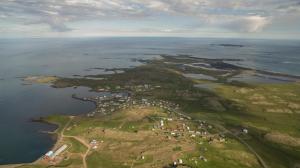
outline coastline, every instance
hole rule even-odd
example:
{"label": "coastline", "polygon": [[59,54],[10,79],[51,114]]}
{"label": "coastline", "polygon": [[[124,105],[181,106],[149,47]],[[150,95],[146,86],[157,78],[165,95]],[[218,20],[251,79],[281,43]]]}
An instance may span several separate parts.
{"label": "coastline", "polygon": [[[35,122],[52,125],[58,127],[53,131],[41,131],[41,133],[43,133],[47,134],[53,138],[55,142],[51,148],[48,150],[54,150],[58,147],[60,140],[61,136],[60,132],[66,127],[68,123],[66,122],[64,126],[62,123],[61,123],[53,121],[50,118],[54,116],[66,117],[69,118],[70,121],[72,117],[76,117],[75,116],[69,115],[63,115],[59,114],[57,115],[50,115],[46,117],[33,118],[28,122]],[[38,163],[43,157],[45,155],[43,154],[32,162],[24,163],[8,164],[0,165],[0,168],[19,168],[17,167],[22,166],[34,164]],[[92,100],[85,100],[82,98],[75,96],[77,95],[72,95],[72,98],[80,101],[89,102],[93,103],[94,107],[95,105],[94,110],[96,107],[96,102]],[[76,115],[79,116],[88,113],[89,111]]]}
{"label": "coastline", "polygon": [[[4,165],[0,165],[0,168],[15,168],[23,165],[25,165],[21,163],[19,164],[12,164]],[[34,163],[33,161],[32,163]],[[30,164],[30,163],[29,162],[29,164]]]}
{"label": "coastline", "polygon": [[[149,83],[153,85],[158,84],[159,84],[159,87],[154,87],[153,90],[157,89],[158,91],[162,92],[161,87],[166,88],[170,86],[163,87],[167,83],[164,83],[160,81],[162,83],[156,83],[158,82],[156,81],[161,79],[160,74],[163,78],[164,76],[162,75],[166,75],[166,77],[173,77],[179,80],[180,79],[183,85],[183,89],[186,89],[186,86],[189,86],[190,83],[193,82],[192,80],[183,78],[177,74],[181,70],[183,74],[184,73],[186,69],[183,70],[176,67],[171,66],[173,65],[169,65],[169,68],[173,68],[173,70],[177,70],[175,74],[174,71],[171,71],[173,73],[169,73],[165,74],[165,73],[170,71],[159,71],[162,70],[157,71],[153,71],[154,75],[153,79],[154,83],[150,83],[153,81],[147,81],[146,80],[147,86],[144,87],[148,89],[151,88],[148,84]],[[62,117],[69,120],[65,120],[62,122],[53,122],[56,120],[51,120],[51,116],[34,120],[37,122],[41,122],[49,124],[53,124],[58,126],[56,130],[52,132],[44,132],[46,133],[53,134],[57,135],[55,144],[53,145],[52,150],[56,148],[59,144],[60,140],[61,140],[63,131],[67,127],[71,120],[73,116],[65,115],[57,115],[53,117]],[[147,74],[149,72],[146,70],[152,70],[158,67],[155,66],[158,65],[164,65],[164,63],[160,62],[153,62],[153,64],[148,66],[133,70],[133,72],[129,70],[124,72],[127,73],[123,77],[127,79],[129,78],[127,77],[135,77],[136,74],[146,76],[145,73]],[[122,87],[123,81],[118,81],[121,79],[117,79],[112,76],[116,74],[111,74],[113,75],[106,75],[110,77],[111,81],[109,79],[107,83],[103,83],[106,84],[111,84],[112,80],[116,86],[121,85]],[[238,90],[232,93],[238,93],[239,95],[243,94],[247,94],[248,90],[250,92],[259,91],[261,90],[258,90],[240,87],[244,90]],[[35,161],[31,163],[16,164],[8,165],[3,165],[5,166],[9,166],[11,167],[16,166],[16,167],[24,165],[30,165],[38,162],[41,158],[41,157]],[[217,98],[213,97],[215,101],[213,102],[212,102],[212,107],[218,107],[217,105],[213,104],[214,103],[218,103],[219,100],[221,101],[221,99],[216,99]],[[74,94],[73,98],[83,101],[90,101],[90,100],[78,97],[77,98]],[[75,84],[81,86],[81,83],[78,83],[79,79],[78,81],[71,81],[70,84]],[[218,111],[218,110],[223,112],[225,110],[216,108],[217,109],[212,109],[213,111]],[[195,71],[195,73],[198,72],[198,69],[192,69],[189,71]],[[178,89],[181,89],[176,84],[173,88]],[[231,108],[238,111],[236,112],[239,112],[244,109],[239,109]],[[142,94],[145,92],[140,92],[140,96],[146,96]],[[191,92],[191,95],[187,95],[187,98],[194,95]],[[187,100],[192,102],[196,99],[189,99]],[[197,109],[202,109],[206,106],[202,106]],[[222,75],[218,74],[215,75],[220,77],[222,77]],[[225,106],[226,104],[221,104],[221,107]],[[222,64],[217,64],[217,65],[222,67]],[[156,93],[151,91],[151,95]],[[134,84],[138,85],[139,81],[135,83]],[[87,82],[96,82],[91,80]],[[151,90],[145,90],[146,93]],[[199,97],[199,100],[202,100],[202,97]],[[259,72],[259,70],[255,70],[253,71]],[[207,96],[211,96],[213,95],[207,94]],[[237,124],[245,124],[241,122]],[[257,97],[252,98],[257,100]],[[201,92],[202,95],[205,92]],[[207,110],[211,110],[208,107]],[[100,81],[98,84],[101,85]],[[229,88],[223,88],[226,89],[231,89]],[[177,80],[176,82],[172,82],[174,83],[178,82]],[[225,81],[224,84],[226,84],[227,83]],[[233,87],[235,86],[231,85],[229,85]],[[226,107],[230,108],[231,107],[227,106]],[[264,105],[265,104],[261,104],[259,105]],[[122,75],[118,76],[122,77]],[[227,95],[223,95],[224,97]],[[80,115],[85,113],[81,113]],[[272,114],[269,113],[271,116]],[[126,87],[123,88],[126,89]],[[223,120],[226,121],[226,119]],[[237,71],[239,70],[238,68]]]}
{"label": "coastline", "polygon": [[[56,131],[61,127],[59,123],[56,123],[48,121],[43,119],[38,119],[40,120],[35,120],[30,122],[37,122],[41,123],[54,125],[58,127],[53,132],[49,131],[42,131],[42,133],[49,134],[50,137],[51,135],[51,138],[55,138],[55,143],[54,143],[52,148],[49,150],[54,150],[57,146],[59,141],[58,139],[58,135],[59,135]],[[41,156],[32,162],[27,163],[23,163],[9,164],[0,165],[0,168],[19,168],[17,167],[28,165],[37,163],[44,155]],[[56,134],[56,138],[55,136]]]}
{"label": "coastline", "polygon": [[[49,124],[57,126],[57,128],[53,131],[45,131],[41,132],[44,133],[48,134],[54,138],[55,138],[55,142],[51,148],[48,150],[53,150],[58,147],[60,135],[58,131],[59,130],[63,127],[60,123],[55,122],[48,120],[44,117],[40,117],[39,119],[32,119],[31,122],[41,122],[39,123]],[[34,161],[32,162],[26,163],[8,164],[0,165],[0,168],[19,168],[17,167],[28,165],[35,164],[40,161],[43,157],[45,155],[42,155]],[[73,116],[66,116],[70,118]]]}

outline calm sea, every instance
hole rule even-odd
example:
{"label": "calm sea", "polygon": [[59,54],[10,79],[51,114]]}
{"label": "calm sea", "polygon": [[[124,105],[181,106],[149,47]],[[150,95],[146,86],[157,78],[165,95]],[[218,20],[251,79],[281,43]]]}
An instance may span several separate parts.
{"label": "calm sea", "polygon": [[[90,68],[126,68],[140,65],[141,63],[133,61],[137,58],[150,59],[157,57],[160,54],[190,54],[197,57],[214,58],[238,58],[244,60],[236,63],[243,66],[266,70],[296,75],[300,75],[300,41],[246,40],[224,39],[168,38],[74,38],[70,39],[0,39],[0,46],[0,151],[0,164],[27,162],[32,162],[50,149],[55,141],[48,135],[40,132],[56,129],[54,126],[38,123],[31,123],[29,119],[52,114],[81,114],[89,111],[95,108],[93,104],[86,102],[82,102],[72,99],[71,95],[75,93],[82,95],[90,94],[87,88],[80,87],[76,89],[71,88],[61,89],[55,89],[45,85],[34,84],[32,85],[22,85],[23,81],[19,78],[30,75],[56,75],[69,77],[73,75],[83,75],[100,73],[100,70],[86,71]],[[214,44],[233,44],[242,45],[245,47],[226,47]]]}

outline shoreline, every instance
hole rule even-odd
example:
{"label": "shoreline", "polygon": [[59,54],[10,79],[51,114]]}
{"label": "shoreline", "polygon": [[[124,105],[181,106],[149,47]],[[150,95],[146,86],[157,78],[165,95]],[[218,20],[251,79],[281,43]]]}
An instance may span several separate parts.
{"label": "shoreline", "polygon": [[[58,123],[53,122],[49,121],[44,118],[40,117],[42,118],[36,119],[31,120],[31,122],[38,122],[40,123],[54,125],[58,127],[52,132],[50,131],[41,131],[41,133],[44,133],[49,135],[51,139],[52,138],[56,135],[54,142],[55,140],[55,142],[51,148],[48,150],[54,150],[56,146],[57,146],[59,141],[58,139],[58,135],[59,135],[57,131],[58,130],[61,128],[61,125]],[[32,162],[24,163],[16,163],[6,164],[0,165],[0,168],[17,168],[21,166],[29,165],[37,163],[44,155],[43,153],[43,155],[39,157]]]}
{"label": "shoreline", "polygon": [[[226,62],[226,61],[230,61],[234,62],[243,61],[243,59],[222,59],[204,58],[198,57],[200,58],[193,56],[187,56],[187,58],[195,59],[201,61],[209,63],[212,62],[219,62],[224,64],[225,65],[229,65],[233,68],[244,70],[248,70],[257,72],[262,74],[269,75],[277,76],[282,77],[294,78],[300,80],[300,76],[296,75],[279,72],[268,70],[254,69],[256,68],[246,67]],[[167,57],[173,56],[171,55],[164,55]],[[184,58],[186,56],[180,56]]]}
{"label": "shoreline", "polygon": [[[48,120],[47,117],[51,117],[53,115],[50,115],[46,117],[31,118],[29,122],[36,122],[50,125],[57,126],[57,128],[53,131],[41,131],[39,132],[47,134],[51,137],[49,138],[55,138],[54,140],[55,142],[51,148],[47,151],[52,151],[56,149],[59,143],[60,139],[60,133],[57,131],[66,127],[67,125],[64,126],[64,127],[59,123]],[[45,154],[43,154],[32,162],[24,163],[17,163],[5,164],[1,165],[0,163],[0,168],[16,168],[20,166],[27,165],[29,165],[37,163]],[[82,98],[75,96],[77,95],[72,95],[71,97],[76,100],[87,102],[91,102],[95,106],[94,110],[96,107],[96,102],[92,100],[85,100]],[[73,115],[58,115],[60,116],[64,116],[69,118],[69,121],[72,117],[76,117]],[[84,112],[75,116],[78,116],[83,115],[89,112]]]}
{"label": "shoreline", "polygon": [[[32,122],[38,122],[55,125],[58,127],[52,132],[46,132],[44,133],[51,134],[56,134],[56,141],[53,146],[50,150],[54,150],[59,144],[60,141],[61,143],[62,134],[65,128],[67,128],[70,122],[74,116],[70,115],[57,115],[58,116],[62,116],[68,118],[68,120],[67,121],[59,122],[61,121],[56,122],[50,121],[52,120],[48,117],[51,117],[51,115],[50,116],[46,117],[41,117],[38,119],[33,119]],[[229,63],[223,62],[223,60],[214,60],[208,61],[210,60],[207,61],[202,61],[205,62],[210,63],[212,66],[212,68],[215,64],[217,67],[221,69],[224,63],[224,69],[226,69],[226,65]],[[12,167],[16,166],[16,167],[24,165],[29,165],[37,163],[43,156],[43,155],[36,160],[36,161],[29,163],[25,163],[6,165],[0,165],[0,168],[4,167],[8,167],[8,166]],[[97,106],[96,102],[92,101],[92,100],[85,98],[78,97],[74,94],[73,96],[72,94],[72,98],[77,99],[81,101],[88,101],[92,102]],[[252,71],[257,72],[263,74],[264,72],[271,73],[274,75],[280,76],[280,74],[276,74],[273,72],[263,71],[252,69],[246,68]],[[228,68],[232,68],[236,70],[240,70],[239,67],[240,66],[232,66]],[[75,116],[80,116],[86,113],[81,113]],[[120,81],[115,81],[116,83],[114,84],[119,84]],[[160,73],[160,71],[155,72],[158,73]],[[201,61],[201,59],[203,60],[203,58],[200,58]],[[108,76],[112,76],[113,74],[112,75],[108,75]],[[149,87],[147,84],[147,88]],[[81,86],[80,83],[79,86]],[[52,116],[56,116],[54,115],[52,115]],[[192,58],[195,59],[197,58]]]}

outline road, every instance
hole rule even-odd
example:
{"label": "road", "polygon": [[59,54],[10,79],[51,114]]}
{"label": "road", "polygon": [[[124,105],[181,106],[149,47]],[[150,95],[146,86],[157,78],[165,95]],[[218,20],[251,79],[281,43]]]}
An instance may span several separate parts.
{"label": "road", "polygon": [[[231,135],[241,143],[245,146],[246,146],[249,151],[254,154],[260,164],[263,168],[269,168],[269,166],[268,166],[260,155],[245,141],[243,139],[236,135],[232,132],[221,125],[214,123],[214,124],[212,123],[215,127]],[[72,136],[64,135],[64,132],[65,130],[69,125],[73,119],[75,117],[70,117],[70,119],[63,129],[61,131],[59,140],[62,140],[62,138],[74,138],[85,146],[87,147],[87,151],[83,154],[82,153],[83,164],[84,168],[87,168],[86,158],[91,149],[91,147],[86,141],[81,138],[76,136]],[[191,117],[187,115],[177,111],[175,113],[186,118],[191,118]]]}
{"label": "road", "polygon": [[[231,135],[237,140],[245,146],[246,146],[249,151],[253,154],[254,154],[260,164],[263,168],[269,168],[269,167],[260,155],[245,141],[243,139],[236,135],[232,132],[221,125],[214,123],[210,123],[213,125],[217,128],[223,131],[225,132],[223,133],[227,133]],[[192,118],[186,114],[182,114],[184,113],[177,111],[173,111],[177,114],[181,116],[184,116],[186,118]]]}
{"label": "road", "polygon": [[219,129],[224,131],[224,133],[227,133],[231,135],[241,143],[245,146],[247,147],[247,149],[255,155],[260,164],[263,168],[269,168],[269,167],[258,153],[244,140],[229,130],[222,126],[217,124],[215,124],[213,125]]}
{"label": "road", "polygon": [[76,136],[72,136],[64,135],[64,132],[65,130],[69,125],[73,119],[74,117],[71,116],[69,121],[68,122],[65,126],[60,133],[60,137],[59,140],[62,140],[64,138],[73,138],[80,142],[82,144],[87,147],[87,151],[83,154],[82,155],[83,165],[84,167],[82,168],[87,168],[86,158],[91,149],[91,147],[86,141],[81,138]]}

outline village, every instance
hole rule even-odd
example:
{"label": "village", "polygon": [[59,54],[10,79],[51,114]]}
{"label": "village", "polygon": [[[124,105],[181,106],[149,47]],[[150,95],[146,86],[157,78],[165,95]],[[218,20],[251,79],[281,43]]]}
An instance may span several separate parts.
{"label": "village", "polygon": [[[107,75],[92,75],[92,79],[80,78],[56,78],[52,85],[58,88],[84,86],[90,88],[94,96],[72,95],[73,98],[82,101],[92,102],[95,106],[95,110],[76,116],[55,116],[50,122],[59,125],[58,134],[64,135],[53,148],[43,158],[43,165],[54,165],[58,167],[64,163],[69,162],[70,168],[97,168],[162,167],[170,168],[177,167],[213,167],[266,168],[267,163],[273,167],[286,164],[277,162],[282,159],[282,155],[277,155],[273,148],[279,135],[287,129],[297,133],[298,122],[296,122],[297,109],[299,84],[278,85],[260,85],[256,86],[238,82],[233,82],[222,84],[228,78],[245,71],[222,63],[223,60],[201,60],[190,57],[183,57],[179,59],[171,57],[165,57],[163,61],[156,60],[136,68],[126,70],[122,73]],[[184,74],[197,74],[207,75],[218,79],[218,81],[206,81],[209,79],[192,79]],[[217,88],[209,90],[193,86],[212,83],[219,84]],[[75,146],[83,146],[83,150],[73,151]],[[282,110],[273,111],[276,108],[281,109],[290,108],[290,111]],[[266,159],[264,155],[271,155],[271,160]],[[282,123],[282,117],[290,122]],[[276,147],[286,147],[276,143]],[[70,139],[76,142],[77,144],[70,143]],[[284,155],[294,156],[291,152]],[[230,75],[227,70],[231,72],[232,67],[234,71]],[[219,68],[226,70],[220,73]],[[261,120],[254,120],[257,116]],[[289,114],[280,114],[285,111]],[[276,130],[276,135],[271,131]],[[40,83],[47,80],[39,80]],[[259,102],[254,102],[256,98]]]}
{"label": "village", "polygon": [[[100,92],[104,92],[105,90],[105,94],[100,96],[90,97],[80,97],[74,94],[71,96],[75,99],[77,99],[83,101],[88,101],[93,102],[96,106],[95,110],[92,111],[86,114],[89,117],[93,117],[96,115],[104,115],[115,112],[118,110],[123,109],[129,108],[131,106],[139,105],[144,106],[148,106],[159,107],[169,112],[177,112],[179,109],[179,105],[167,101],[159,100],[153,100],[146,98],[135,98],[133,97],[131,92],[126,91],[122,92],[112,93],[110,88],[106,88],[106,90],[101,89],[97,91]],[[130,87],[130,91],[132,88],[134,92],[150,91],[154,87],[148,84],[144,84],[146,85],[139,85]],[[119,86],[117,86],[116,89],[123,89]],[[155,88],[159,88],[161,86],[155,86]],[[189,118],[191,117],[185,116],[183,116]],[[129,88],[127,87],[125,86],[125,88]]]}
{"label": "village", "polygon": [[[218,108],[218,105],[223,105],[219,98],[213,96],[209,93],[192,89],[189,80],[167,73],[165,77],[156,77],[162,74],[159,70],[153,77],[155,81],[139,79],[140,81],[135,78],[136,72],[140,75],[147,74],[149,69],[145,68],[132,72],[125,72],[118,77],[110,76],[102,76],[108,79],[94,81],[91,90],[94,96],[86,96],[73,94],[72,98],[82,101],[91,102],[96,106],[93,110],[78,116],[69,116],[63,119],[57,118],[51,121],[60,125],[58,135],[58,143],[48,152],[44,156],[39,163],[48,166],[60,166],[69,163],[67,167],[74,168],[103,167],[107,168],[152,167],[165,167],[169,168],[180,167],[214,167],[214,164],[223,163],[227,159],[226,164],[233,165],[232,163],[237,162],[247,168],[259,167],[258,158],[255,153],[250,149],[242,138],[248,138],[250,130],[242,124],[230,130],[211,119],[200,116],[193,117],[192,113],[198,110],[209,111]],[[66,86],[75,88],[80,85],[77,80],[63,79],[54,85],[58,87]],[[202,108],[184,106],[185,101],[196,104]],[[83,84],[91,84],[89,80],[82,80]],[[130,81],[123,82],[123,74]],[[174,82],[164,79],[176,79]],[[197,101],[200,95],[202,101]],[[171,99],[175,95],[177,99]]]}
{"label": "village", "polygon": [[[192,160],[195,165],[202,162],[204,163],[210,161],[206,154],[208,151],[207,145],[218,143],[226,143],[226,135],[205,121],[197,120],[193,120],[188,116],[182,113],[178,104],[162,100],[152,100],[145,98],[135,99],[129,93],[123,92],[120,93],[113,93],[100,96],[90,97],[79,97],[75,95],[72,95],[73,98],[85,101],[90,101],[96,104],[96,109],[86,114],[86,118],[91,118],[104,117],[108,115],[112,115],[121,111],[132,108],[145,109],[159,108],[163,110],[163,115],[139,114],[140,115],[144,115],[150,121],[151,125],[147,131],[162,137],[162,143],[175,141],[176,142],[188,142],[192,144],[195,143],[199,148],[196,160],[194,157]],[[49,151],[43,158],[46,163],[53,166],[63,160],[62,153],[68,150],[68,145],[63,143],[60,147],[53,151]],[[89,151],[86,153],[91,153],[94,151],[101,151],[105,140],[101,140],[98,138],[88,138],[87,142]],[[171,167],[185,166],[187,159],[182,157],[172,159]],[[169,149],[171,153],[177,150],[182,150],[181,147],[174,147]],[[78,125],[76,124],[67,126],[66,130],[69,131]],[[138,156],[139,160],[144,160],[147,156],[142,153]],[[101,137],[108,136],[105,133],[106,129],[103,129],[99,135]],[[88,133],[95,129],[90,127]],[[248,131],[246,130],[241,130],[241,133]],[[114,131],[117,128],[113,128]]]}

